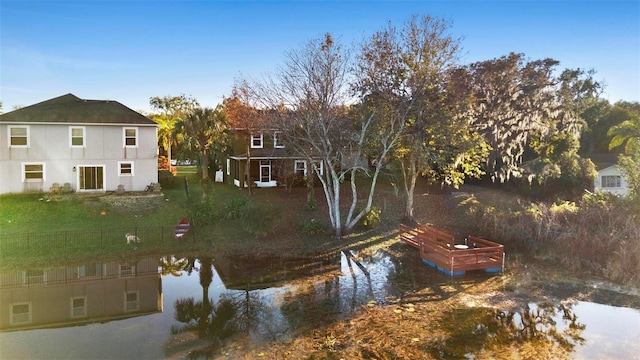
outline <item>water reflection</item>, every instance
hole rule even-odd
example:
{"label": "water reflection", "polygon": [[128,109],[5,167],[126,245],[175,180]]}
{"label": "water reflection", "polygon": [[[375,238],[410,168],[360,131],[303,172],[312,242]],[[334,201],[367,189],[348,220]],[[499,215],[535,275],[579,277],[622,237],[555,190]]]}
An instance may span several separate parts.
{"label": "water reflection", "polygon": [[[390,248],[372,251],[347,251],[333,255],[305,258],[228,256],[212,255],[195,257],[175,255],[160,258],[97,262],[53,269],[24,269],[0,274],[0,319],[4,332],[0,334],[0,358],[130,358],[143,359],[217,357],[224,345],[266,348],[275,343],[289,343],[301,336],[310,336],[314,329],[350,320],[355,310],[368,304],[409,303],[420,305],[437,304],[487,280],[489,276],[483,273],[453,279],[423,265],[417,257]],[[438,329],[424,345],[424,355],[438,358],[475,358],[490,350],[509,358],[509,354],[534,358],[557,356],[572,358],[632,358],[637,354],[640,337],[640,314],[637,310],[586,303],[561,302],[553,304],[523,304],[520,311],[505,311],[483,308],[453,308],[443,311],[438,320]],[[30,324],[15,324],[16,320],[24,313],[30,313]],[[86,297],[86,316],[74,317],[82,314],[82,303],[76,299]],[[132,292],[139,294],[137,311],[132,304],[135,299],[126,295]],[[56,319],[40,317],[45,313],[58,314]],[[42,330],[25,330],[40,327],[48,327]],[[102,312],[94,317],[93,310]],[[8,323],[11,314],[14,324]]]}
{"label": "water reflection", "polygon": [[0,273],[0,331],[9,331],[50,327],[60,327],[85,324],[98,321],[103,322],[145,315],[162,311],[161,278],[158,272],[157,259],[150,259],[103,262],[94,262],[72,266],[49,269],[27,269]]}
{"label": "water reflection", "polygon": [[511,353],[522,358],[570,358],[576,347],[584,344],[585,340],[582,335],[586,327],[585,323],[580,323],[571,303],[556,304],[528,304],[520,311],[507,311],[478,308],[453,309],[445,313],[442,324],[444,332],[441,336],[431,342],[428,347],[428,352],[436,358],[440,359],[463,358],[489,350],[505,354]]}

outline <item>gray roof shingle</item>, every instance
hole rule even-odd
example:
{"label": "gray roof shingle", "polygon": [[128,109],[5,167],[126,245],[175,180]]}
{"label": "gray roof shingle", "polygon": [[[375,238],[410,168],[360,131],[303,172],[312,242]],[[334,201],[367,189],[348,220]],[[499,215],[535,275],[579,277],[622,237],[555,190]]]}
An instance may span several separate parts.
{"label": "gray roof shingle", "polygon": [[65,95],[51,99],[32,105],[28,106],[0,115],[0,122],[37,123],[62,123],[85,124],[120,124],[143,125],[157,125],[152,120],[116,101],[108,100],[89,100],[81,99],[70,93]]}

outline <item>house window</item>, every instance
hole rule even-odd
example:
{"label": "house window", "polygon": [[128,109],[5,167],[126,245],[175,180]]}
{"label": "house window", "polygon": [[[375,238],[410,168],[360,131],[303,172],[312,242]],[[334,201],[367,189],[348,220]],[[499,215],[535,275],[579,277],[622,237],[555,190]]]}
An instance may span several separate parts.
{"label": "house window", "polygon": [[127,147],[137,147],[138,142],[137,141],[137,137],[138,129],[136,128],[125,128],[123,129],[124,135],[124,146]]}
{"label": "house window", "polygon": [[258,135],[251,135],[251,148],[263,148],[263,134],[261,133]]}
{"label": "house window", "polygon": [[70,134],[70,146],[73,147],[85,147],[85,134],[86,130],[85,127],[71,127],[69,128]]}
{"label": "house window", "polygon": [[285,148],[282,137],[282,132],[278,131],[277,131],[275,132],[274,133],[274,148]]}
{"label": "house window", "polygon": [[31,303],[17,303],[11,304],[10,311],[10,324],[13,325],[23,324],[27,324],[31,322]]}
{"label": "house window", "polygon": [[45,179],[45,163],[22,163],[22,182],[43,182]]}
{"label": "house window", "polygon": [[104,190],[105,175],[104,170],[104,166],[78,166],[78,172],[79,190]]}
{"label": "house window", "polygon": [[135,275],[135,266],[125,265],[127,264],[121,264],[120,267],[120,277],[131,277]]}
{"label": "house window", "polygon": [[124,298],[125,304],[125,311],[135,311],[139,309],[139,299],[138,301],[139,296],[137,295],[139,295],[138,291],[130,291],[124,293],[125,299]]}
{"label": "house window", "polygon": [[78,276],[79,278],[101,276],[102,274],[102,265],[98,264],[87,264],[85,265],[79,266],[78,271]]}
{"label": "house window", "polygon": [[306,166],[306,161],[302,160],[296,160],[295,162],[294,169],[294,173],[301,176],[306,176],[306,171],[307,173]]}
{"label": "house window", "polygon": [[322,176],[323,174],[323,162],[320,160],[318,160],[314,162],[314,166],[318,174],[318,175]]}
{"label": "house window", "polygon": [[9,147],[29,147],[29,127],[25,126],[17,127],[11,127],[10,125],[8,135],[9,133]]}
{"label": "house window", "polygon": [[133,163],[131,162],[120,162],[118,163],[119,169],[119,175],[122,176],[132,176],[134,175],[133,170]]}
{"label": "house window", "polygon": [[40,285],[45,284],[46,280],[45,278],[45,274],[44,270],[28,270],[26,271],[26,275],[27,283],[30,285]]}
{"label": "house window", "polygon": [[602,187],[605,188],[620,188],[621,186],[621,176],[617,175],[610,175],[606,176],[602,176]]}
{"label": "house window", "polygon": [[70,312],[71,318],[84,317],[87,315],[86,302],[86,297],[72,297],[70,300]]}

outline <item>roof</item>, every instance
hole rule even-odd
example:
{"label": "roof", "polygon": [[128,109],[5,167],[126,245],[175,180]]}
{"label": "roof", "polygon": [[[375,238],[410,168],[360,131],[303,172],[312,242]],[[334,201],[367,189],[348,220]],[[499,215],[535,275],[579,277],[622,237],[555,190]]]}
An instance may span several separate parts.
{"label": "roof", "polygon": [[108,100],[89,100],[81,99],[70,93],[65,95],[51,99],[32,105],[28,106],[0,115],[0,123],[4,122],[41,124],[48,123],[98,124],[108,124],[157,125],[154,121],[116,101]]}
{"label": "roof", "polygon": [[601,154],[591,154],[587,157],[593,162],[596,167],[596,170],[599,171],[617,164],[619,155],[614,153],[605,153]]}

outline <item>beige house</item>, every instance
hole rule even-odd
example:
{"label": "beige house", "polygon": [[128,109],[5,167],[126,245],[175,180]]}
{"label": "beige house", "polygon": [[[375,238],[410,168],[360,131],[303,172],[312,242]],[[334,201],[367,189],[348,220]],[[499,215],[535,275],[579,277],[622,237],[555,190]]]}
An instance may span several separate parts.
{"label": "beige house", "polygon": [[31,268],[18,271],[11,271],[0,273],[0,332],[40,328],[73,326],[97,322],[104,322],[161,312],[162,308],[161,276],[158,271],[158,261],[154,258],[125,263],[114,262],[102,263],[91,263],[60,268],[36,269]]}
{"label": "beige house", "polygon": [[149,184],[158,182],[157,159],[157,126],[155,122],[116,101],[106,100],[83,100],[71,93],[0,115],[0,194],[9,193],[63,191],[92,192],[114,191],[120,189],[126,191],[144,191]]}

